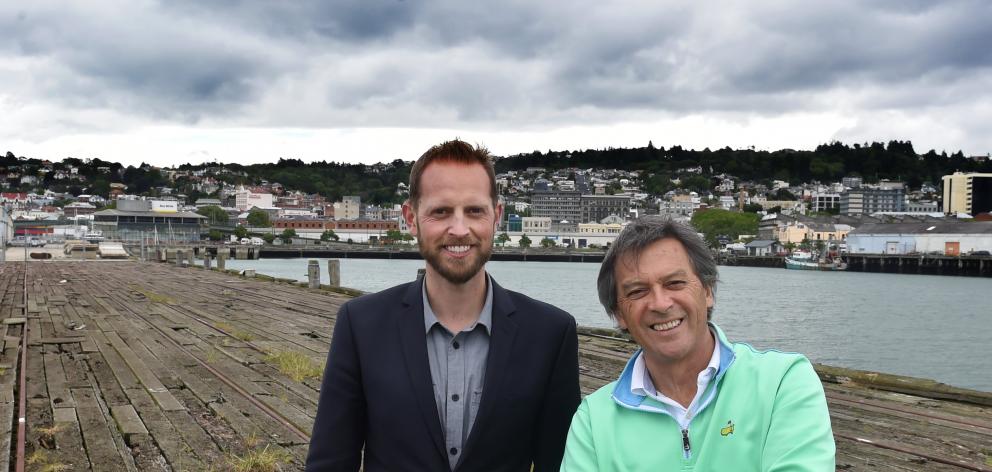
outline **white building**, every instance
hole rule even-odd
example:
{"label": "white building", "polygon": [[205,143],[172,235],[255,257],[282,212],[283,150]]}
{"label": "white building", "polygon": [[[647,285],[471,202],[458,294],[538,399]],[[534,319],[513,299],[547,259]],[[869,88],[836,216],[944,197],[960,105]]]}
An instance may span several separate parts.
{"label": "white building", "polygon": [[359,196],[344,196],[340,202],[334,202],[334,216],[336,220],[357,220],[360,216],[361,200]]}
{"label": "white building", "polygon": [[252,207],[265,208],[270,208],[274,207],[273,197],[272,193],[254,192],[244,187],[240,187],[236,190],[235,197],[235,207],[240,211],[246,211]]}
{"label": "white building", "polygon": [[933,253],[949,255],[966,254],[973,251],[982,250],[992,251],[992,222],[925,221],[916,223],[887,223],[865,224],[847,234],[848,252],[854,254],[904,254],[917,253],[922,254]]}

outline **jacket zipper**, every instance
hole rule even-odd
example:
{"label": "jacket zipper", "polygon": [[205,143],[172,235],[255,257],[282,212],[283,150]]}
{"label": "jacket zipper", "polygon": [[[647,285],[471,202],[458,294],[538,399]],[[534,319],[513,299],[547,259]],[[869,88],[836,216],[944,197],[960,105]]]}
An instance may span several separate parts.
{"label": "jacket zipper", "polygon": [[688,433],[688,428],[686,428],[681,430],[682,436],[682,442],[684,457],[685,459],[689,459],[691,456],[691,447],[689,438]]}

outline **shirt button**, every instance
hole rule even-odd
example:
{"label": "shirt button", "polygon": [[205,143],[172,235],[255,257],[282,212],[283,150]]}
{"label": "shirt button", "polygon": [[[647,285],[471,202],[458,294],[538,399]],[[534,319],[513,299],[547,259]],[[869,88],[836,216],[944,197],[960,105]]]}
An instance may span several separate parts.
{"label": "shirt button", "polygon": [[459,399],[460,398],[458,394],[454,394],[451,396],[452,400],[457,402]]}
{"label": "shirt button", "polygon": [[451,455],[457,455],[458,451],[458,449],[453,447],[454,448],[451,448],[449,452],[450,452]]}
{"label": "shirt button", "polygon": [[459,349],[460,345],[459,342],[455,341],[452,343],[452,347],[455,349]]}

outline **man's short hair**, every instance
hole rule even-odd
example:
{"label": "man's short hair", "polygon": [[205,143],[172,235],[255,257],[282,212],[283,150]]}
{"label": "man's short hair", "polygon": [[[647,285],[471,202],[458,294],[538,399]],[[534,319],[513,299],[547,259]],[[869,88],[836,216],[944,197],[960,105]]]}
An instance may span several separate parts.
{"label": "man's short hair", "polygon": [[466,164],[479,164],[483,166],[487,173],[490,185],[490,194],[494,207],[498,204],[498,195],[494,167],[489,152],[486,148],[477,145],[474,147],[463,141],[456,139],[433,146],[428,150],[416,161],[412,167],[410,176],[409,199],[411,205],[417,207],[421,195],[420,178],[425,168],[432,162],[454,162]]}
{"label": "man's short hair", "polygon": [[[710,289],[715,297],[718,274],[716,261],[704,241],[692,227],[661,216],[644,216],[630,223],[618,236],[608,251],[602,263],[598,277],[597,285],[599,298],[608,315],[615,320],[619,314],[615,271],[617,263],[628,257],[636,258],[649,246],[655,242],[665,238],[672,238],[680,242],[685,249],[695,273],[705,288]],[[709,307],[706,318],[711,319],[713,308]]]}

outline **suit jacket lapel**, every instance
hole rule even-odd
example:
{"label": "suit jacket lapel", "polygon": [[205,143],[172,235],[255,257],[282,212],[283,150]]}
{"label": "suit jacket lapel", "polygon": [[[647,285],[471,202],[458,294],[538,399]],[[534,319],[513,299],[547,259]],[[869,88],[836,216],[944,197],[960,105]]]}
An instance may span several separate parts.
{"label": "suit jacket lapel", "polygon": [[423,278],[410,284],[404,297],[401,312],[397,319],[404,359],[414,395],[431,437],[438,451],[447,463],[442,430],[435,400],[427,350],[426,334],[424,330],[422,288]]}
{"label": "suit jacket lapel", "polygon": [[507,292],[493,281],[493,299],[492,328],[482,397],[475,421],[464,449],[465,453],[459,461],[459,466],[475,447],[487,424],[497,412],[496,408],[502,398],[504,390],[503,386],[508,376],[510,357],[517,332],[518,326],[511,318],[516,309]]}

